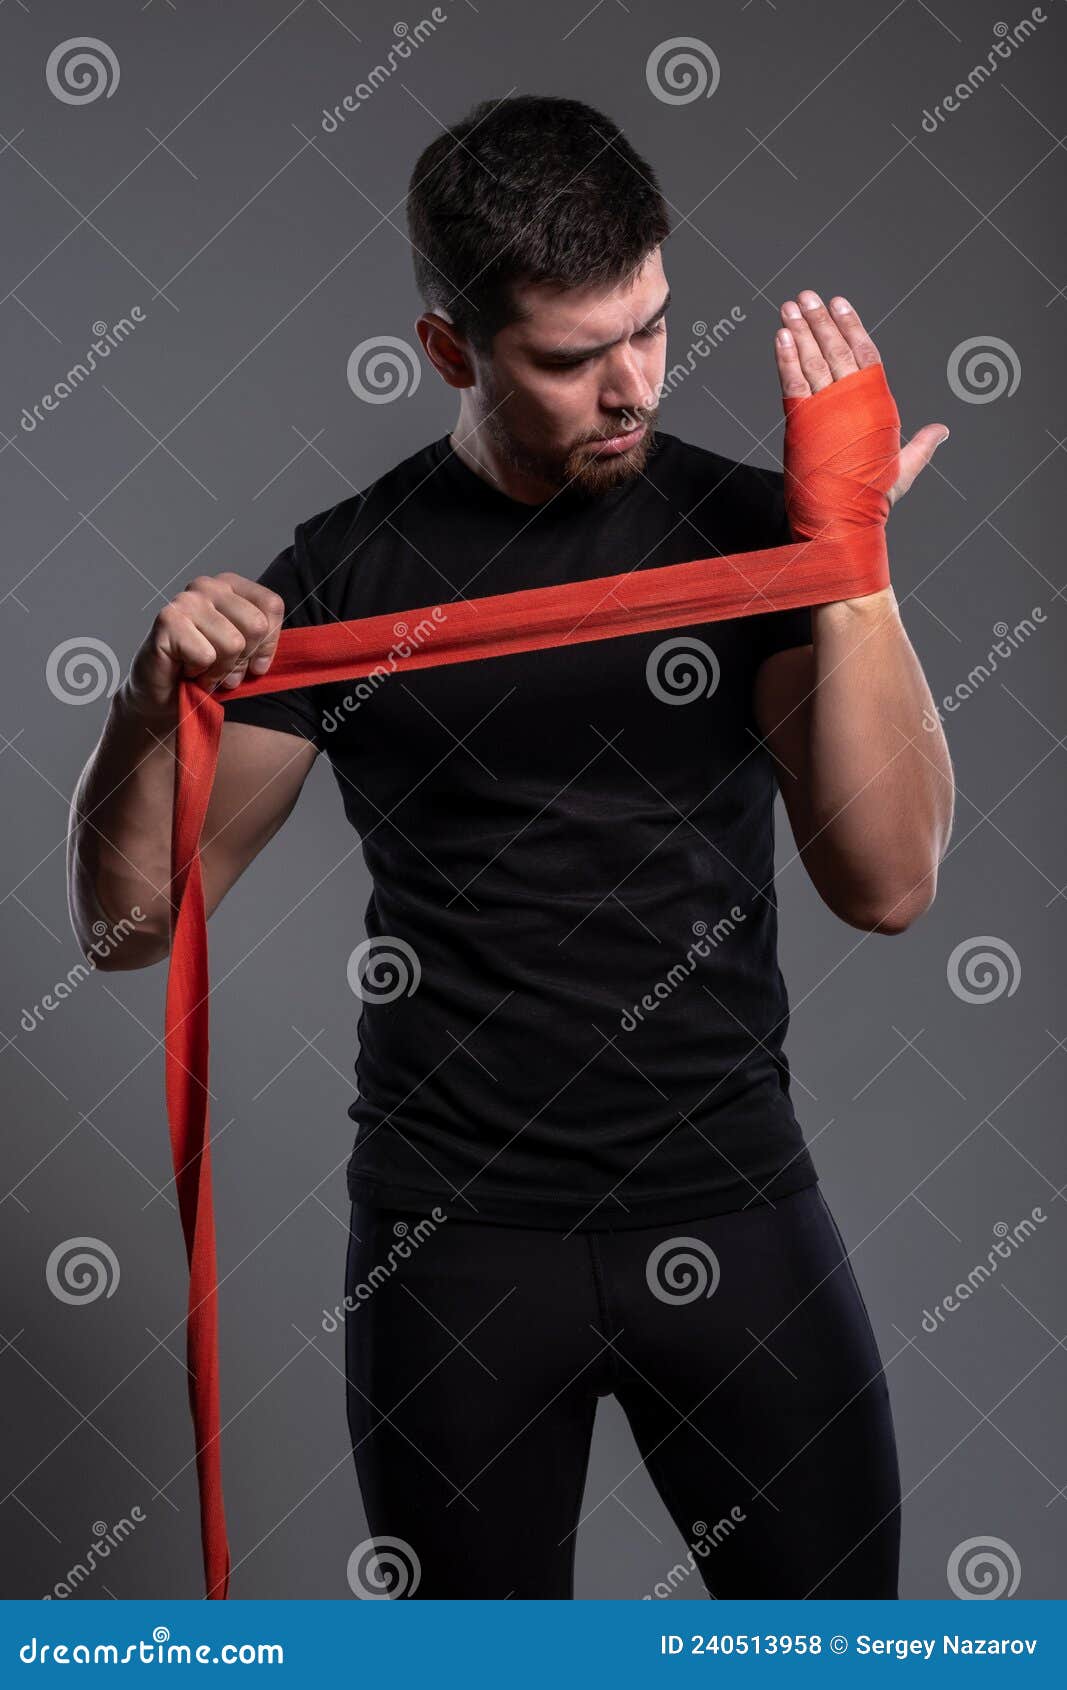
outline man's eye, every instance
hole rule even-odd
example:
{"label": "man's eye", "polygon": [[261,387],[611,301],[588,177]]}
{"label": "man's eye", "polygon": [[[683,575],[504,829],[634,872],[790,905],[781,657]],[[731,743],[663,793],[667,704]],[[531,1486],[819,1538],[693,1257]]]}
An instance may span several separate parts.
{"label": "man's eye", "polygon": [[[550,362],[549,368],[562,371],[574,370],[579,369],[591,362],[596,355]],[[635,332],[634,338],[643,339],[653,339],[665,333],[666,324],[664,319],[660,319],[657,324]]]}

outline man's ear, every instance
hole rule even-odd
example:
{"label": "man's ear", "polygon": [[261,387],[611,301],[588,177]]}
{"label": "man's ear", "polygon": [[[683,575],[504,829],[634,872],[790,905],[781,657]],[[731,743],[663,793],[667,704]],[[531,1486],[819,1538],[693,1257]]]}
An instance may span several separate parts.
{"label": "man's ear", "polygon": [[444,314],[431,310],[420,315],[414,326],[426,355],[444,381],[451,387],[464,388],[474,386],[476,377],[466,340]]}

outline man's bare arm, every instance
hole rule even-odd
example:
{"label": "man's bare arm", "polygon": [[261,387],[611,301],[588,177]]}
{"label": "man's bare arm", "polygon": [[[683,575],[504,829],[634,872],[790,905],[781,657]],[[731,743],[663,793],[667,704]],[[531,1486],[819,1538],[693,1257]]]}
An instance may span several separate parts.
{"label": "man's bare arm", "polygon": [[947,848],[953,820],[954,780],[950,757],[922,668],[903,628],[891,588],[865,599],[812,608],[814,644],[784,650],[767,659],[757,671],[754,706],[759,731],[775,761],[778,780],[798,850],[811,880],[826,904],[850,926],[891,933],[903,931],[928,908],[936,893],[938,865]]}
{"label": "man's bare arm", "polygon": [[[820,896],[845,922],[868,931],[901,932],[931,904],[952,827],[955,787],[949,752],[922,668],[902,624],[892,586],[868,596],[811,607],[813,644],[783,650],[766,659],[757,672],[753,704],[760,733],[776,761],[782,793],[801,858]],[[856,311],[842,295],[831,296],[828,309],[814,289],[804,289],[781,306],[782,325],[775,335],[775,356],[783,398],[807,404],[817,393],[882,360]],[[909,490],[949,432],[945,424],[928,423],[900,445],[885,494],[890,509]],[[831,531],[836,514],[828,504],[810,532]],[[788,431],[787,427],[786,506],[790,512]]]}
{"label": "man's bare arm", "polygon": [[[171,921],[170,856],[178,686],[183,674],[196,674],[206,686],[217,686],[227,674],[264,673],[272,660],[284,610],[282,598],[259,584],[230,574],[199,578],[160,613],[111,705],[103,733],[79,778],[71,804],[67,850],[68,897],[71,920],[82,949],[103,970],[124,970],[147,967],[169,954]],[[291,812],[318,749],[295,734],[228,721],[221,733],[218,769],[203,831],[201,857],[207,916]],[[103,930],[119,932],[115,942],[100,939]]]}

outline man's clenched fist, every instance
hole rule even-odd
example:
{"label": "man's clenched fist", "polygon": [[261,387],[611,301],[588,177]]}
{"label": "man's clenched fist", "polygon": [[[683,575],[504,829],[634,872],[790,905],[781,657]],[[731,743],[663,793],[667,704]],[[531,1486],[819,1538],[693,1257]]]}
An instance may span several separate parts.
{"label": "man's clenched fist", "polygon": [[265,586],[230,571],[214,576],[198,575],[159,612],[145,641],[135,655],[125,686],[130,704],[147,719],[171,725],[177,718],[179,682],[184,678],[197,678],[207,690],[236,686],[246,674],[265,674],[273,659],[285,609],[283,598]]}

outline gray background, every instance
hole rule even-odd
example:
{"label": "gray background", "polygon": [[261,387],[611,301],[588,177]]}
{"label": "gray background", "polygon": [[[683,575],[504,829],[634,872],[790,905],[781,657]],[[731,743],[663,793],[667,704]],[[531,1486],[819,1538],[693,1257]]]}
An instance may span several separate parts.
{"label": "gray background", "polygon": [[[692,324],[744,311],[744,322],[663,404],[662,426],[733,457],[778,464],[782,427],[772,344],[779,302],[805,285],[849,296],[877,338],[909,437],[924,422],[947,422],[952,438],[891,518],[891,565],[907,628],[938,700],[967,678],[996,636],[1040,606],[1046,621],[945,719],[959,784],[957,824],[934,907],[902,937],[867,936],[836,921],[807,882],[780,812],[782,963],[795,1008],[789,1042],[798,1111],[868,1301],[890,1379],[904,1478],[903,1596],[948,1596],[947,1559],[967,1538],[1002,1538],[1022,1566],[1018,1597],[1065,1595],[1064,1095],[1062,633],[1062,380],[1064,155],[1055,134],[1065,23],[1061,7],[932,135],[921,122],[1023,11],[951,0],[878,5],[504,4],[450,0],[438,31],[332,136],[320,120],[389,51],[394,7],[300,4],[34,6],[11,2],[0,14],[4,536],[3,1187],[4,1595],[43,1596],[89,1548],[95,1528],[142,1508],[146,1521],[84,1586],[84,1596],[201,1595],[196,1496],[183,1364],[184,1253],[170,1179],[161,1044],[166,968],[89,978],[30,1032],[21,1018],[80,958],[66,915],[63,848],[70,791],[103,723],[107,700],[67,703],[46,683],[48,656],[65,640],[102,640],[125,669],[157,610],[198,571],[258,574],[301,521],[452,426],[456,403],[425,362],[418,390],[372,407],[347,385],[348,355],[367,337],[412,335],[418,309],[401,207],[416,152],[479,98],[516,91],[572,94],[608,112],[658,171],[677,224],[663,255],[674,292],[668,365],[687,352]],[[325,1338],[318,1319],[342,1294],[356,1000],[345,983],[369,885],[325,758],[286,827],[226,900],[211,926],[215,1176],[219,1211],[225,1472],[236,1596],[350,1598],[345,1562],[366,1528],[346,1440],[341,1335]],[[683,1550],[613,1401],[600,1410],[577,1555],[577,1597],[642,1597]],[[54,45],[86,31],[109,43],[122,70],[113,95],[72,106],[48,91],[44,65]],[[82,1235],[105,1241],[122,1267],[115,1294],[70,1307],[49,1292],[44,1268],[54,1246]],[[649,91],[645,63],[661,41],[700,36],[722,66],[714,96],[671,105]],[[93,322],[111,323],[137,304],[147,319],[103,367],[29,435],[18,420],[90,345]],[[1013,395],[960,397],[947,377],[953,350],[970,337],[1006,341],[1022,375]],[[1019,958],[1017,986],[967,1003],[949,987],[949,955],[980,935]],[[1037,1203],[1049,1218],[934,1335],[920,1324],[930,1309]]]}

